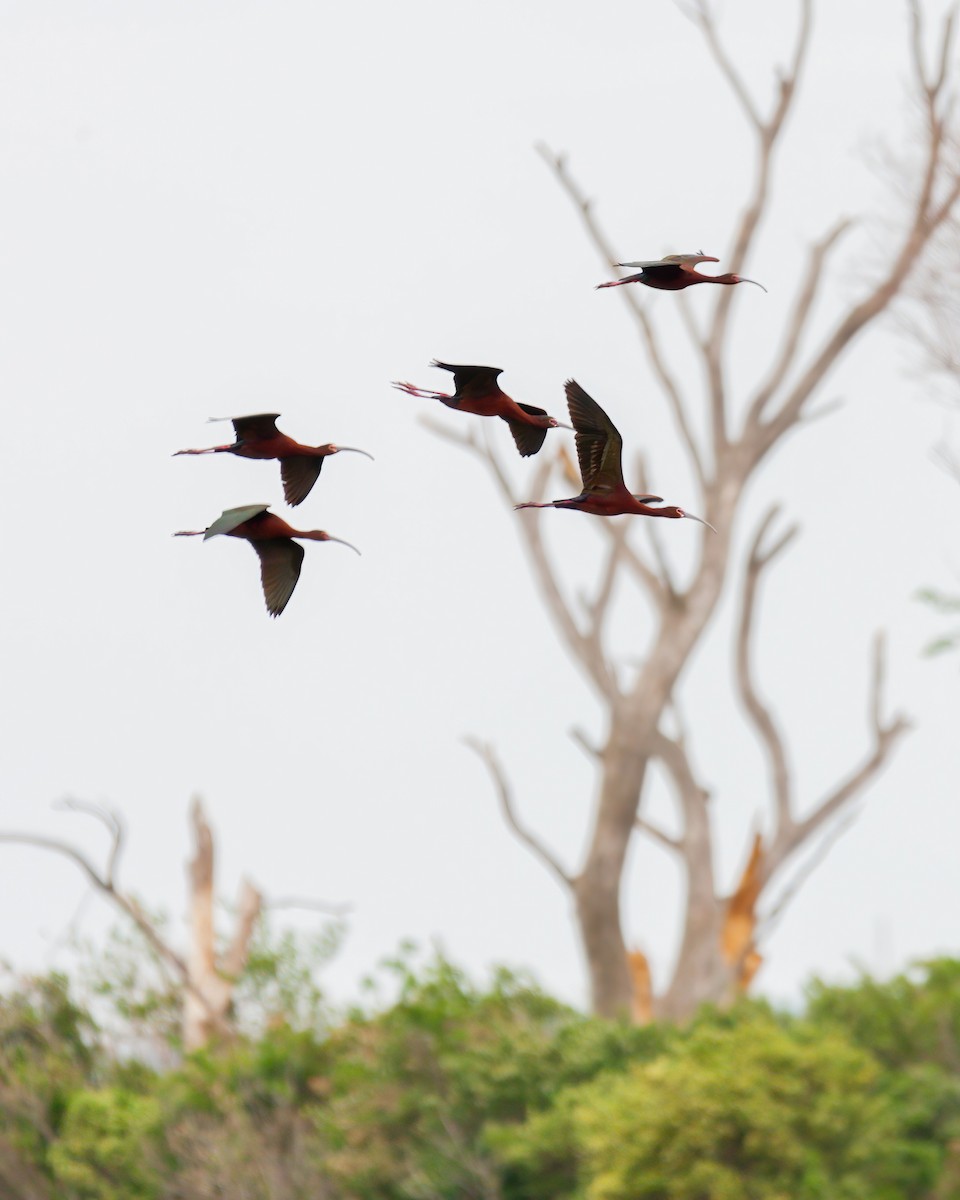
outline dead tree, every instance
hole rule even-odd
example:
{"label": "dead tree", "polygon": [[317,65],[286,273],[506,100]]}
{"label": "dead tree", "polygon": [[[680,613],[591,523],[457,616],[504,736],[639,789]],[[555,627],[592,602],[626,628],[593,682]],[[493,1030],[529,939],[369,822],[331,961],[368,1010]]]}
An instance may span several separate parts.
{"label": "dead tree", "polygon": [[182,1034],[184,1047],[188,1052],[204,1045],[213,1037],[228,1037],[232,1034],[231,1009],[236,982],[241,976],[264,901],[256,886],[243,879],[233,935],[223,953],[218,951],[214,917],[214,839],[198,797],[191,806],[191,823],[194,835],[194,853],[187,867],[190,886],[190,948],[186,957],[177,951],[132,894],[119,888],[117,870],[125,839],[125,828],[118,814],[103,807],[78,800],[65,800],[60,807],[92,816],[107,828],[112,840],[104,867],[99,869],[85,853],[61,839],[26,833],[0,832],[0,842],[34,845],[65,856],[79,866],[93,887],[130,920],[141,933],[161,965],[182,990]]}
{"label": "dead tree", "polygon": [[[685,582],[675,579],[661,550],[654,522],[591,518],[592,529],[605,545],[605,560],[593,595],[580,609],[545,543],[539,510],[528,510],[518,524],[536,582],[562,643],[584,671],[607,714],[605,742],[595,747],[577,735],[597,765],[598,783],[588,847],[579,869],[569,871],[519,818],[504,767],[492,747],[473,741],[490,774],[509,826],[572,896],[590,979],[596,1013],[684,1018],[702,1001],[725,1002],[749,984],[759,962],[759,943],[821,856],[852,819],[852,804],[877,775],[907,726],[902,717],[883,714],[884,646],[876,639],[869,702],[870,744],[848,775],[812,804],[800,804],[792,778],[784,734],[756,683],[753,652],[763,576],[797,533],[793,525],[775,533],[776,505],[756,525],[743,566],[731,547],[745,489],[772,449],[811,417],[810,406],[839,356],[887,310],[958,205],[960,168],[948,125],[954,19],[945,20],[931,68],[924,55],[922,14],[915,0],[910,6],[912,86],[922,114],[921,161],[907,212],[883,268],[811,350],[809,332],[829,261],[853,222],[840,220],[810,247],[782,337],[744,411],[734,414],[727,368],[734,288],[717,288],[707,326],[701,328],[679,296],[680,312],[693,355],[702,365],[706,393],[695,423],[692,405],[641,286],[619,288],[659,391],[672,416],[701,494],[695,509],[720,531],[702,538],[699,557]],[[751,836],[743,878],[730,895],[714,876],[716,817],[706,788],[694,769],[689,741],[674,721],[677,682],[710,623],[725,585],[739,575],[735,687],[767,761],[770,816],[766,835]],[[725,260],[732,272],[743,272],[769,205],[775,155],[798,90],[811,32],[811,1],[799,0],[799,20],[790,65],[778,75],[775,98],[767,111],[755,100],[724,46],[707,0],[695,0],[688,9],[756,141],[756,172]],[[628,952],[621,926],[621,894],[627,849],[636,834],[651,838],[679,861],[687,884],[681,943],[672,980],[661,996],[651,995],[648,964],[640,951]],[[632,685],[623,684],[614,664],[607,627],[612,598],[631,584],[647,597],[655,623]],[[521,495],[487,440],[444,427],[442,435],[480,456],[507,503],[543,497],[551,471],[565,466],[562,451],[551,460],[545,452]],[[561,155],[540,149],[604,263],[613,269],[620,258]],[[671,835],[643,816],[641,802],[655,761],[671,780],[682,832]],[[643,523],[653,549],[635,540]]]}

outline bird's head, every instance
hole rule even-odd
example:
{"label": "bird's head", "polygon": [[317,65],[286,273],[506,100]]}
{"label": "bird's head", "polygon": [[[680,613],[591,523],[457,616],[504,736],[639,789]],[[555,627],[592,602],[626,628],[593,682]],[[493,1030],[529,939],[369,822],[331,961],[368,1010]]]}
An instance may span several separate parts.
{"label": "bird's head", "polygon": [[761,288],[765,293],[767,289],[757,281],[749,278],[733,274],[731,277],[735,283],[749,282]]}
{"label": "bird's head", "polygon": [[326,531],[318,530],[304,532],[298,536],[312,540],[325,542],[330,541],[345,545],[352,549],[359,555],[361,552],[353,544],[329,534]]}
{"label": "bird's head", "polygon": [[706,526],[714,532],[717,532],[716,528],[706,520],[686,511],[679,507],[675,506],[671,506],[658,510],[664,515],[670,517],[691,519]]}
{"label": "bird's head", "polygon": [[333,444],[328,444],[325,448],[328,454],[335,454],[346,451],[360,453],[373,460],[373,456],[367,452],[361,449],[352,447],[340,446]]}

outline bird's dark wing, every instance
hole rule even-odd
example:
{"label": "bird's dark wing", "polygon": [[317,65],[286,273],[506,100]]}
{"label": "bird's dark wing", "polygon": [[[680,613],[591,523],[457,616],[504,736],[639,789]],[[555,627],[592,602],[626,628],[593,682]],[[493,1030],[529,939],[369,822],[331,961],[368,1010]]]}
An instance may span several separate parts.
{"label": "bird's dark wing", "polygon": [[678,277],[680,273],[684,268],[681,264],[674,262],[668,262],[661,261],[657,262],[647,263],[642,266],[642,271],[645,276],[665,280]]}
{"label": "bird's dark wing", "polygon": [[279,616],[286,606],[298,581],[304,556],[304,548],[290,538],[269,538],[250,542],[258,555],[261,565],[261,579],[266,606],[271,616]]}
{"label": "bird's dark wing", "polygon": [[622,437],[602,408],[584,390],[576,381],[571,379],[565,385],[569,411],[576,433],[576,445],[584,491],[608,493],[624,487],[621,462],[622,452]]}
{"label": "bird's dark wing", "polygon": [[[527,457],[537,454],[542,447],[548,429],[528,425],[521,422],[507,421],[521,457]],[[537,407],[524,404],[517,404],[522,410],[532,415],[541,416],[546,416],[546,410]]]}
{"label": "bird's dark wing", "polygon": [[435,359],[430,365],[453,373],[455,387],[457,395],[468,397],[472,395],[485,396],[500,390],[496,379],[502,373],[502,369],[484,366],[447,364]]}
{"label": "bird's dark wing", "polygon": [[238,441],[255,442],[261,440],[268,440],[276,437],[278,432],[276,422],[280,414],[272,413],[265,413],[233,418],[231,419]]}
{"label": "bird's dark wing", "polygon": [[323,457],[292,456],[280,459],[281,473],[286,503],[292,507],[300,504],[310,492],[318,478],[324,461]]}
{"label": "bird's dark wing", "polygon": [[238,526],[267,511],[268,506],[263,504],[243,506],[224,511],[219,518],[208,527],[204,534],[204,540],[220,534],[227,534]]}

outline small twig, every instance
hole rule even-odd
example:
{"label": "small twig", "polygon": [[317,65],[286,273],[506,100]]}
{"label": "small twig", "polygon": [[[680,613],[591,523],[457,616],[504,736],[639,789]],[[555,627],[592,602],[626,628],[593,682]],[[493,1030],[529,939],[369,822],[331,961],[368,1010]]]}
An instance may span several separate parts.
{"label": "small twig", "polygon": [[[652,318],[644,308],[630,286],[619,289],[638,327],[649,359],[668,401],[673,416],[700,481],[705,482],[706,475],[700,450],[692,431],[687,414],[687,409],[677,382],[668,368]],[[555,153],[543,143],[538,143],[536,149],[554,173],[560,184],[579,212],[592,243],[612,270],[617,267],[617,258],[611,244],[595,219],[589,202],[567,171],[565,158]]]}
{"label": "small twig", "polygon": [[766,379],[759,389],[750,407],[747,419],[748,426],[758,423],[768,402],[783,382],[794,361],[802,336],[808,325],[810,314],[818,293],[829,252],[853,223],[849,218],[838,221],[817,243],[810,247],[806,275],[797,294],[792,311],[786,326],[787,331],[780,353],[772,366]]}
{"label": "small twig", "polygon": [[747,89],[744,81],[727,55],[719,38],[714,20],[705,0],[691,0],[689,5],[681,5],[681,10],[700,27],[712,55],[744,111],[750,124],[760,133],[764,128],[764,123],[756,106]]}
{"label": "small twig", "polygon": [[512,794],[503,769],[492,746],[472,737],[464,737],[465,744],[476,753],[484,763],[495,786],[504,818],[514,833],[548,869],[562,883],[568,888],[572,887],[573,881],[554,856],[540,840],[520,823],[515,811]]}
{"label": "small twig", "polygon": [[758,920],[755,936],[757,943],[762,938],[769,936],[787,908],[816,869],[826,858],[830,850],[844,833],[848,831],[859,817],[859,811],[852,811],[836,822],[829,832],[823,837],[813,852],[780,893],[772,908]]}
{"label": "small twig", "polygon": [[589,758],[595,760],[601,758],[601,750],[593,743],[588,738],[584,731],[578,727],[573,727],[570,731],[571,738],[575,742],[582,748]]}
{"label": "small twig", "polygon": [[750,654],[750,645],[754,624],[756,593],[762,572],[786,547],[799,531],[796,525],[789,527],[768,549],[761,549],[767,531],[779,512],[779,505],[772,505],[759,524],[751,544],[741,597],[741,608],[737,642],[736,668],[738,688],[742,702],[762,741],[769,761],[778,828],[792,825],[791,782],[784,743],[768,706],[761,701],[753,681]]}
{"label": "small twig", "polygon": [[652,838],[662,846],[674,853],[683,854],[683,841],[669,834],[653,822],[643,817],[636,817],[635,827]]}

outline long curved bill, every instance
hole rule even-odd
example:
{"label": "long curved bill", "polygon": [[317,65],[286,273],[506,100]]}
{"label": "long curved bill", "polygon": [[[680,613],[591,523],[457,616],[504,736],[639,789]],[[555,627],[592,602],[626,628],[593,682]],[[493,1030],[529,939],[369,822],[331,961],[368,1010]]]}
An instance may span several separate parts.
{"label": "long curved bill", "polygon": [[743,276],[739,276],[739,282],[749,282],[759,287],[766,293],[767,289],[761,284],[757,281]]}
{"label": "long curved bill", "polygon": [[719,531],[709,522],[704,519],[694,515],[694,514],[687,512],[683,514],[685,518],[692,519],[706,526],[715,533]]}
{"label": "long curved bill", "polygon": [[361,554],[358,548],[351,543],[342,539],[328,535],[327,540],[342,544],[353,550],[359,555]]}
{"label": "long curved bill", "polygon": [[342,446],[338,446],[338,451],[342,452],[343,451],[355,452],[360,453],[374,461],[374,456],[371,454],[361,449],[352,447]]}

